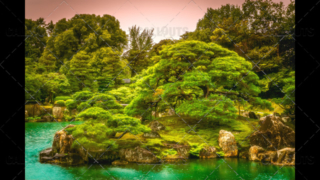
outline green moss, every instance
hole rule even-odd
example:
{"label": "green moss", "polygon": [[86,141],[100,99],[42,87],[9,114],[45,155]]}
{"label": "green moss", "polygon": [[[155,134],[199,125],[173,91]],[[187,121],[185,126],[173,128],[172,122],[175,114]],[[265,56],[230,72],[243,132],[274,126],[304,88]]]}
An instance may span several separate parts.
{"label": "green moss", "polygon": [[216,152],[217,156],[220,157],[224,157],[225,155],[223,151],[218,151],[220,152]]}
{"label": "green moss", "polygon": [[77,108],[77,104],[76,101],[75,101],[71,99],[67,100],[66,101],[66,105],[69,110],[71,110]]}
{"label": "green moss", "polygon": [[190,153],[191,155],[199,157],[200,152],[201,150],[205,145],[206,144],[196,143],[190,143],[191,149],[190,148]]}
{"label": "green moss", "polygon": [[145,147],[143,148],[148,147],[159,147],[163,145],[162,142],[164,141],[161,139],[148,139],[146,143],[143,143],[142,147]]}
{"label": "green moss", "polygon": [[171,156],[178,154],[177,153],[177,151],[173,149],[168,149],[161,152],[162,157],[163,156],[168,156],[166,157]]}
{"label": "green moss", "polygon": [[[203,121],[198,124],[197,123],[199,120],[186,117],[182,117],[183,121],[179,116],[173,116],[169,117],[162,117],[157,120],[166,126],[166,130],[160,131],[159,133],[164,141],[171,141],[179,143],[183,140],[189,142],[191,146],[191,150],[192,155],[198,156],[200,149],[200,145],[203,144],[216,147],[219,150],[219,144],[218,139],[220,130],[224,130],[232,132],[235,138],[239,145],[239,148],[245,148],[250,146],[248,137],[254,131],[258,124],[258,120],[239,117],[226,123],[214,124],[209,125]],[[195,125],[194,131],[190,129],[189,124],[193,128]]]}
{"label": "green moss", "polygon": [[29,117],[27,119],[26,117],[27,121],[32,121],[41,119],[41,117],[37,116],[33,117]]}
{"label": "green moss", "polygon": [[118,146],[118,150],[123,149],[130,148],[134,148],[138,146],[139,146],[143,145],[141,143],[141,141],[137,140],[115,140],[115,141]]}
{"label": "green moss", "polygon": [[58,96],[54,98],[54,101],[58,101],[61,100],[65,101],[73,98],[69,96]]}
{"label": "green moss", "polygon": [[59,100],[54,103],[60,106],[66,106],[65,101],[63,100]]}

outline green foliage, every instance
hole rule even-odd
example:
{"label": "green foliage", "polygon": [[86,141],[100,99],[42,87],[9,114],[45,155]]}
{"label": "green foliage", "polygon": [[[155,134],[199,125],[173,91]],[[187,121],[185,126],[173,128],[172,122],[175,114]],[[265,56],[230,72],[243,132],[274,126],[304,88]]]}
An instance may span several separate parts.
{"label": "green foliage", "polygon": [[94,79],[94,74],[93,69],[89,67],[90,56],[87,52],[83,51],[79,51],[78,53],[74,55],[72,59],[70,61],[70,68],[67,74],[69,80],[72,85],[74,91],[82,90],[83,88],[87,87],[91,87]]}
{"label": "green foliage", "polygon": [[[144,78],[137,79],[135,84],[137,93],[138,94],[125,109],[125,113],[132,116],[143,114],[144,120],[150,115],[151,111],[150,105],[161,113],[171,106],[179,113],[183,113],[184,115],[199,118],[206,116],[205,118],[210,121],[229,121],[236,118],[236,111],[233,101],[242,102],[246,100],[260,105],[264,108],[270,108],[268,102],[260,100],[258,96],[261,91],[259,84],[259,78],[255,73],[251,71],[252,67],[251,63],[247,61],[236,53],[213,43],[206,43],[199,41],[182,41],[171,45],[165,46],[160,53],[160,61],[156,64],[145,71],[140,75]],[[194,66],[189,66],[191,62]]]}
{"label": "green foliage", "polygon": [[105,122],[105,124],[108,120],[112,119],[111,113],[99,107],[91,107],[81,112],[77,115],[77,118],[81,118],[86,121],[88,120],[97,121]]}
{"label": "green foliage", "polygon": [[99,107],[91,107],[78,114],[77,117],[85,120],[85,123],[76,126],[70,129],[68,133],[73,135],[73,137],[77,140],[73,143],[73,147],[80,147],[76,142],[78,142],[86,148],[93,149],[104,149],[108,147],[117,148],[117,145],[114,140],[108,139],[113,136],[118,132],[125,132],[123,133],[129,132],[133,134],[138,134],[142,132],[151,132],[150,128],[147,127],[141,124],[140,120],[135,118],[120,114],[112,116],[111,113]]}
{"label": "green foliage", "polygon": [[31,99],[36,98],[34,99],[39,100],[41,95],[41,91],[40,93],[38,92],[40,89],[42,85],[41,81],[42,79],[41,75],[35,74],[26,74],[25,79],[25,99]]}
{"label": "green foliage", "polygon": [[[201,119],[202,118],[204,118],[208,120],[220,122],[228,122],[237,117],[235,113],[237,112],[236,108],[234,106],[233,101],[232,101],[224,96],[216,95],[210,95],[208,99],[200,100],[196,100],[186,101],[184,102],[176,109],[177,113],[182,114]],[[223,102],[224,103],[219,103],[219,102]]]}
{"label": "green foliage", "polygon": [[216,152],[217,156],[220,157],[224,157],[225,155],[223,151],[219,151],[221,152]]}
{"label": "green foliage", "polygon": [[124,53],[123,57],[128,60],[129,63],[130,61],[130,66],[132,67],[131,71],[131,75],[132,77],[136,75],[136,73],[140,73],[141,71],[149,66],[151,62],[149,57],[148,56],[148,52],[152,47],[153,40],[152,38],[154,29],[150,30],[144,29],[141,33],[141,28],[139,27],[134,26],[130,28],[129,29],[129,33],[130,49],[126,52]]}
{"label": "green foliage", "polygon": [[73,117],[68,115],[69,114],[64,114],[64,118],[67,122],[68,121],[72,120]]}
{"label": "green foliage", "polygon": [[75,100],[70,99],[66,100],[66,104],[65,102],[67,108],[70,110],[77,108],[77,104]]}
{"label": "green foliage", "polygon": [[121,88],[110,90],[112,91],[107,92],[107,94],[111,94],[112,95],[119,101],[125,104],[129,104],[131,102],[135,95],[135,93],[131,88],[127,87],[119,87]]}
{"label": "green foliage", "polygon": [[[117,102],[115,97],[114,96],[102,93],[97,93],[93,95],[91,92],[89,94],[88,91],[82,91],[82,93],[76,94],[76,96],[78,99],[82,99],[82,101],[77,101],[80,103],[77,107],[78,111],[82,111],[88,108],[93,107],[98,107],[103,108],[103,109],[108,111],[112,114],[118,113],[122,112],[123,107]],[[88,97],[92,96],[91,97],[91,98]]]}
{"label": "green foliage", "polygon": [[294,115],[295,113],[295,107],[294,109],[295,103],[295,71],[292,71],[288,73],[288,77],[281,79],[281,81],[284,85],[283,89],[282,89],[284,93],[284,97],[280,98],[274,98],[273,101],[283,109],[285,110],[284,113],[289,113],[287,114]]}
{"label": "green foliage", "polygon": [[55,100],[53,101],[64,100],[64,101],[69,100],[73,98],[70,96],[57,96],[53,99]]}
{"label": "green foliage", "polygon": [[112,119],[107,122],[107,126],[112,129],[116,132],[123,132],[128,131],[132,134],[137,134],[143,132],[149,132],[152,130],[144,125],[142,125],[140,120],[136,118],[121,114],[117,114],[113,116],[113,119]]}
{"label": "green foliage", "polygon": [[28,122],[29,121],[38,120],[42,118],[38,116],[34,116],[36,117],[30,117],[26,118]]}
{"label": "green foliage", "polygon": [[[129,29],[129,37],[120,28],[120,23],[115,17],[108,15],[99,16],[84,14],[76,15],[70,19],[61,19],[55,24],[51,21],[47,25],[42,17],[35,21],[25,19],[25,29],[27,38],[25,44],[26,100],[34,99],[39,100],[47,99],[71,110],[77,108],[80,113],[76,116],[76,120],[85,120],[83,124],[68,129],[68,133],[75,137],[74,147],[83,147],[93,150],[122,147],[140,146],[145,147],[152,146],[157,154],[175,156],[178,152],[170,150],[161,151],[162,142],[167,141],[177,142],[183,138],[191,143],[190,155],[197,156],[205,144],[198,143],[204,140],[211,146],[217,147],[219,156],[225,156],[218,146],[219,129],[233,131],[240,148],[248,148],[250,144],[246,137],[250,135],[258,121],[250,119],[246,121],[236,115],[241,106],[245,109],[273,110],[274,102],[290,115],[294,115],[295,87],[295,59],[294,40],[291,36],[281,37],[284,32],[294,31],[295,17],[295,2],[291,1],[286,8],[283,4],[265,0],[252,1],[246,0],[241,7],[227,4],[217,9],[208,8],[203,18],[198,21],[196,31],[183,34],[180,40],[165,39],[153,45],[153,30],[145,30],[141,32],[139,27],[134,26]],[[151,131],[137,117],[141,116],[143,121],[157,119],[166,126],[166,130],[160,132],[162,139],[146,139],[137,134]],[[177,116],[162,118],[152,116],[152,112],[161,113],[170,109],[174,109],[183,119]],[[183,121],[193,125],[200,120],[204,122],[197,125],[194,133]],[[120,86],[123,78],[130,78],[133,84]],[[115,133],[126,135],[124,139],[115,139]],[[138,135],[139,141],[130,140],[129,136]],[[73,117],[65,114],[65,120],[70,121]],[[41,117],[30,117],[26,120],[35,120]],[[124,108],[120,104],[130,104]],[[126,45],[130,39],[130,46]],[[281,42],[275,47],[276,42]],[[126,67],[129,62],[131,67]],[[141,145],[141,140],[146,142]],[[68,95],[73,94],[71,99]],[[258,66],[253,65],[258,62]]]}
{"label": "green foliage", "polygon": [[55,94],[64,93],[64,94],[72,92],[70,91],[70,87],[71,88],[68,80],[64,74],[54,73],[43,74],[42,77],[41,81],[43,84],[43,90],[47,92],[49,95],[49,99],[52,103],[53,102],[53,98]]}
{"label": "green foliage", "polygon": [[41,18],[37,19],[39,20],[34,21],[30,19],[25,19],[25,34],[27,38],[25,40],[25,57],[35,58],[39,58],[43,52],[46,45],[46,43],[48,36],[46,32],[46,30],[39,21]]}
{"label": "green foliage", "polygon": [[82,102],[77,106],[77,110],[80,112],[85,110],[91,107],[92,106],[88,103],[90,102],[85,101],[87,102]]}
{"label": "green foliage", "polygon": [[124,65],[122,62],[124,60],[120,60],[120,56],[121,52],[117,51],[114,51],[112,48],[108,47],[103,47],[99,49],[98,49],[94,52],[90,61],[88,65],[92,68],[94,75],[94,76],[98,83],[99,88],[99,92],[104,91],[110,89],[116,82],[120,82],[120,80],[124,77],[123,74],[118,74],[123,71]]}
{"label": "green foliage", "polygon": [[108,136],[111,132],[112,134],[111,130],[106,127],[105,124],[101,123],[95,123],[93,124],[88,121],[82,124],[68,129],[69,132],[75,139],[72,146],[75,148],[80,148],[84,147],[88,150],[98,150],[107,149],[110,145],[110,149],[117,148],[117,144],[112,140],[108,140]]}
{"label": "green foliage", "polygon": [[72,98],[78,103],[80,103],[86,101],[92,97],[93,97],[93,93],[89,91],[79,91],[72,95]]}
{"label": "green foliage", "polygon": [[194,143],[190,143],[191,149],[190,148],[190,153],[191,155],[199,157],[199,156],[201,149],[206,145],[204,144]]}
{"label": "green foliage", "polygon": [[[196,30],[193,32],[187,32],[180,37],[185,40],[197,40],[205,42],[213,42],[236,52],[241,56],[249,59],[252,64],[254,70],[262,80],[261,83],[263,92],[258,96],[265,99],[270,99],[284,97],[280,89],[283,89],[284,85],[281,79],[289,75],[287,70],[294,71],[295,67],[295,54],[294,39],[290,36],[282,36],[284,32],[294,32],[295,28],[295,1],[291,1],[286,8],[282,2],[275,2],[267,0],[252,1],[248,0],[243,3],[241,9],[239,6],[227,4],[216,9],[208,8],[203,18],[198,21]],[[276,47],[276,42],[280,42]]]}
{"label": "green foliage", "polygon": [[174,149],[168,149],[161,152],[162,157],[163,156],[167,156],[165,157],[169,156],[173,156],[177,154],[177,151]]}
{"label": "green foliage", "polygon": [[54,103],[60,106],[66,106],[66,104],[64,100],[59,100]]}
{"label": "green foliage", "polygon": [[102,94],[97,94],[95,95],[87,101],[90,103],[90,104],[96,107],[100,107],[106,110],[117,109],[122,109],[122,106],[117,102],[115,97],[110,95],[101,93]]}

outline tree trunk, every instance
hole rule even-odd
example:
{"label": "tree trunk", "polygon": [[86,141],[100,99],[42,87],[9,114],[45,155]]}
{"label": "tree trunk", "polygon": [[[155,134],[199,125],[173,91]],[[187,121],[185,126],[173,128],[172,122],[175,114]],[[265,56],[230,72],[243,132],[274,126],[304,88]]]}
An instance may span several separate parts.
{"label": "tree trunk", "polygon": [[199,86],[199,89],[200,87],[203,91],[203,95],[206,99],[207,98],[209,94],[209,90],[208,86]]}
{"label": "tree trunk", "polygon": [[118,138],[119,139],[123,137],[126,133],[128,133],[127,129],[124,133],[123,131],[123,135],[122,133]]}

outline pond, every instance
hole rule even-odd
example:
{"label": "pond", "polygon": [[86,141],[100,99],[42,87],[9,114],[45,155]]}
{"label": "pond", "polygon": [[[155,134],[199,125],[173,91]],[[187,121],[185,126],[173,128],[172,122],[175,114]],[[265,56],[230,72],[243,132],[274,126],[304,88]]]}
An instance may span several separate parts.
{"label": "pond", "polygon": [[53,122],[49,123],[26,123],[25,135],[26,145],[25,150],[26,180],[43,180],[67,180],[72,179],[87,180],[92,179],[97,180],[108,179],[135,180],[142,179],[149,180],[154,179],[158,180],[183,179],[197,179],[201,180],[210,179],[222,179],[226,180],[241,179],[251,179],[256,180],[273,179],[284,180],[295,179],[295,168],[292,166],[278,166],[257,162],[253,162],[248,160],[235,158],[222,158],[204,160],[200,159],[190,159],[184,163],[168,164],[137,164],[135,163],[122,166],[117,166],[106,164],[91,164],[79,166],[67,167],[51,164],[43,164],[39,162],[39,152],[46,148],[51,147],[54,133],[69,124],[81,124],[82,122]]}

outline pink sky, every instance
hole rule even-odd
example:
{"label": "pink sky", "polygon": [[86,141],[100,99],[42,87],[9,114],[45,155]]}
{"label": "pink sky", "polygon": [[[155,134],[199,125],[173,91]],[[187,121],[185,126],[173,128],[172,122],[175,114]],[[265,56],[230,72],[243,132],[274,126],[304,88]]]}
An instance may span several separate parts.
{"label": "pink sky", "polygon": [[[47,23],[52,20],[54,23],[63,18],[69,19],[76,14],[94,14],[98,15],[109,14],[115,16],[120,22],[121,28],[127,32],[129,27],[135,25],[149,29],[154,28],[154,41],[158,42],[162,39],[170,38],[177,39],[186,31],[191,31],[195,30],[198,20],[204,16],[206,9],[210,7],[214,9],[226,4],[234,4],[241,5],[245,0],[176,0],[64,0],[26,0],[26,18],[35,20],[42,16]],[[282,1],[285,5],[289,4],[290,0],[274,0],[274,2],[278,2]]]}

